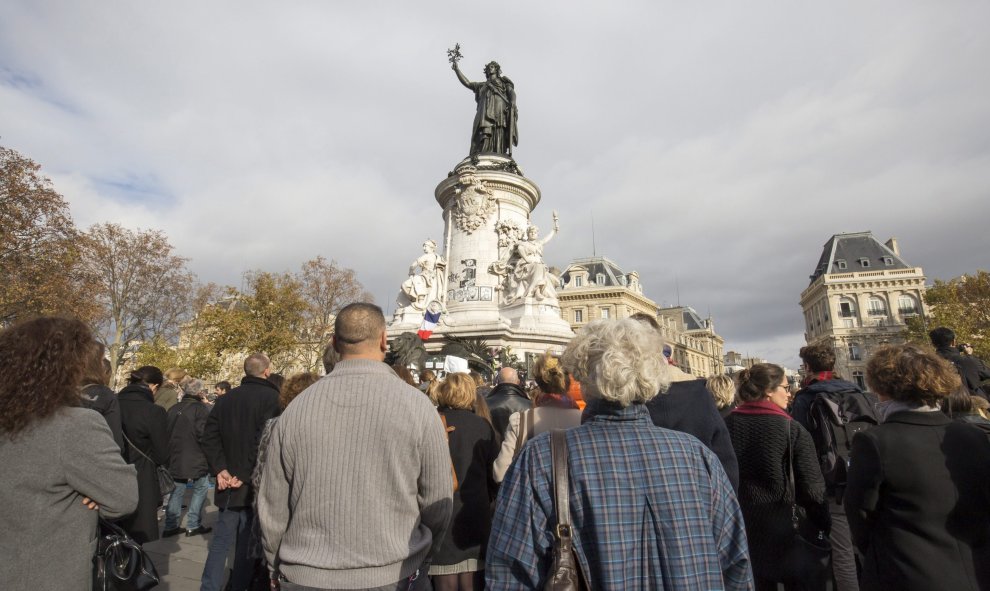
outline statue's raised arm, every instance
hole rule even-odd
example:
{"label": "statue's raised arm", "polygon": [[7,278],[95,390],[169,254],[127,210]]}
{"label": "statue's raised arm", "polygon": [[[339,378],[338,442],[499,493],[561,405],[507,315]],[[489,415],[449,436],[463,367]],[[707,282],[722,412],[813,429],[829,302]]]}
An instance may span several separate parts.
{"label": "statue's raised arm", "polygon": [[540,241],[541,246],[547,244],[555,235],[559,230],[559,217],[557,211],[554,210],[552,213],[553,219],[553,223],[551,232],[545,237]]}
{"label": "statue's raised arm", "polygon": [[452,62],[452,68],[461,84],[470,90],[474,91],[477,83],[472,83],[460,70],[458,66],[457,62]]}

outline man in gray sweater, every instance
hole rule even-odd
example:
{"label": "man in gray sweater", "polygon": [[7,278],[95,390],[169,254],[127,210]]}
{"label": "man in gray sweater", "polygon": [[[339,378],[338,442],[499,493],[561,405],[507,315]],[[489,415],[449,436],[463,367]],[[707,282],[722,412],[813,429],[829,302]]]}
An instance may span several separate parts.
{"label": "man in gray sweater", "polygon": [[258,510],[268,567],[281,574],[283,589],[332,589],[430,590],[426,573],[432,553],[442,541],[450,518],[453,490],[449,453],[441,420],[427,397],[400,379],[383,361],[387,346],[383,311],[373,304],[357,303],[346,306],[336,317],[333,344],[341,358],[334,371],[299,395],[279,418],[273,430],[259,492]]}

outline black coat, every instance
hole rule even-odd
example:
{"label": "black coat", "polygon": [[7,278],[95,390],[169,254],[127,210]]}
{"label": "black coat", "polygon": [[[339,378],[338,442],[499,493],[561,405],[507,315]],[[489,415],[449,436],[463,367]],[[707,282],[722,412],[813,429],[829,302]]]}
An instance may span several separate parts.
{"label": "black coat", "polygon": [[258,442],[266,421],[280,413],[278,389],[265,378],[245,376],[239,387],[233,389],[227,394],[218,398],[207,420],[201,441],[201,445],[207,459],[211,474],[216,475],[225,469],[244,484],[237,489],[216,490],[214,503],[221,508],[251,507],[253,498],[252,475],[257,459]]}
{"label": "black coat", "polygon": [[695,436],[718,457],[734,489],[738,491],[739,483],[739,470],[736,455],[725,423],[715,404],[713,395],[707,390],[704,379],[673,382],[667,392],[659,394],[646,404],[652,420],[655,425]]}
{"label": "black coat", "polygon": [[205,455],[202,450],[200,442],[211,408],[197,398],[187,397],[167,411],[167,429],[169,453],[169,469],[173,477],[178,480],[191,480],[200,478],[210,471]]}
{"label": "black coat", "polygon": [[901,411],[893,413],[881,424],[859,434],[853,439],[847,488],[843,500],[854,542],[865,557],[860,586],[864,591],[894,589],[901,591],[990,589],[990,443],[982,432],[968,425],[953,421],[940,412]]}
{"label": "black coat", "polygon": [[83,406],[98,412],[104,417],[110,429],[114,439],[120,449],[124,449],[124,443],[121,425],[120,409],[116,394],[107,385],[97,384],[91,384],[83,388],[82,393]]}
{"label": "black coat", "polygon": [[435,565],[453,565],[470,558],[483,559],[491,526],[491,503],[497,493],[497,487],[492,475],[492,466],[499,450],[492,427],[482,418],[470,411],[442,408],[438,410],[445,419],[448,428],[453,427],[447,436],[453,466],[459,487],[453,494],[453,507],[450,525],[439,548],[432,558]]}
{"label": "black coat", "polygon": [[530,409],[532,404],[523,388],[515,384],[503,383],[497,385],[488,395],[486,399],[492,419],[492,425],[500,437],[504,437],[510,417],[513,413]]}
{"label": "black coat", "polygon": [[[753,570],[756,577],[768,577],[791,535],[791,504],[786,492],[789,479],[787,464],[789,458],[788,445],[792,447],[796,503],[807,512],[808,519],[819,529],[829,530],[831,524],[824,482],[811,436],[799,423],[782,416],[732,412],[725,421],[739,462],[739,482],[738,496],[744,519]],[[786,439],[789,424],[790,440]]]}
{"label": "black coat", "polygon": [[970,393],[988,399],[988,395],[983,389],[981,385],[982,380],[990,379],[990,370],[978,359],[974,357],[962,355],[955,347],[942,347],[935,350],[940,356],[954,364],[959,373],[964,385],[969,389]]}
{"label": "black coat", "polygon": [[[135,466],[137,472],[139,499],[137,511],[121,521],[121,525],[139,544],[159,539],[157,509],[161,504],[163,494],[171,491],[161,491],[158,484],[157,465],[166,465],[168,458],[168,449],[166,431],[166,414],[164,409],[155,405],[151,389],[141,384],[132,384],[125,387],[117,396],[120,409],[122,430],[125,437],[124,459]],[[152,462],[142,456],[141,452],[150,457]]]}

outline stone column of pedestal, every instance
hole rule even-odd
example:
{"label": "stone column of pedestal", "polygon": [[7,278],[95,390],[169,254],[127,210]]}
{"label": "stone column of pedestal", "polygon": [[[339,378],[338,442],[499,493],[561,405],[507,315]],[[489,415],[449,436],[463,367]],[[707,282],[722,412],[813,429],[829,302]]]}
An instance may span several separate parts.
{"label": "stone column of pedestal", "polygon": [[447,326],[457,332],[469,333],[497,327],[509,330],[514,336],[537,340],[544,336],[554,343],[573,335],[568,324],[560,316],[559,303],[554,295],[540,297],[528,296],[506,304],[502,291],[504,284],[503,277],[491,272],[493,265],[507,259],[514,244],[524,236],[530,224],[530,215],[540,201],[540,189],[521,173],[507,157],[481,156],[478,162],[462,161],[449,178],[439,184],[435,193],[438,202],[444,210],[446,246],[448,257]]}
{"label": "stone column of pedestal", "polygon": [[[482,155],[476,162],[466,159],[458,164],[450,175],[436,187],[435,197],[443,211],[444,231],[438,254],[446,260],[446,288],[440,324],[430,342],[441,342],[444,335],[481,338],[493,346],[508,346],[519,352],[541,352],[547,348],[559,349],[574,336],[567,322],[560,317],[559,304],[554,294],[529,295],[506,301],[505,294],[506,276],[493,272],[493,267],[508,263],[514,245],[525,238],[530,224],[530,214],[540,201],[540,189],[520,172],[511,159],[494,155]],[[422,312],[409,308],[399,308],[389,328],[390,337],[415,328],[422,319]]]}
{"label": "stone column of pedestal", "polygon": [[448,282],[445,325],[458,329],[489,327],[509,327],[500,314],[500,278],[488,271],[503,255],[508,242],[527,227],[530,213],[540,199],[539,188],[526,178],[503,169],[510,161],[496,156],[484,156],[474,165],[468,159],[458,164],[452,175],[437,186],[435,196],[444,212],[444,248],[448,261]]}

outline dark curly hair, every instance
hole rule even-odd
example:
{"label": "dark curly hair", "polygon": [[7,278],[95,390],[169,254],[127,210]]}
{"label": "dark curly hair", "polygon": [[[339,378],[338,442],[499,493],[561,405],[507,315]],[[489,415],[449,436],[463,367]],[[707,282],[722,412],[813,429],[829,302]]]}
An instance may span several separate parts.
{"label": "dark curly hair", "polygon": [[57,317],[40,317],[14,325],[0,332],[0,431],[12,440],[35,422],[47,418],[63,407],[80,406],[79,387],[86,369],[102,352],[92,332],[84,323],[76,319]]}
{"label": "dark curly hair", "polygon": [[800,348],[799,356],[812,372],[816,373],[833,370],[835,365],[836,357],[834,349],[829,343],[819,343]]}
{"label": "dark curly hair", "polygon": [[931,352],[914,345],[905,344],[880,347],[874,352],[866,366],[866,380],[871,390],[877,393],[899,401],[921,403],[933,406],[961,387],[961,379],[956,369],[950,362]]}

